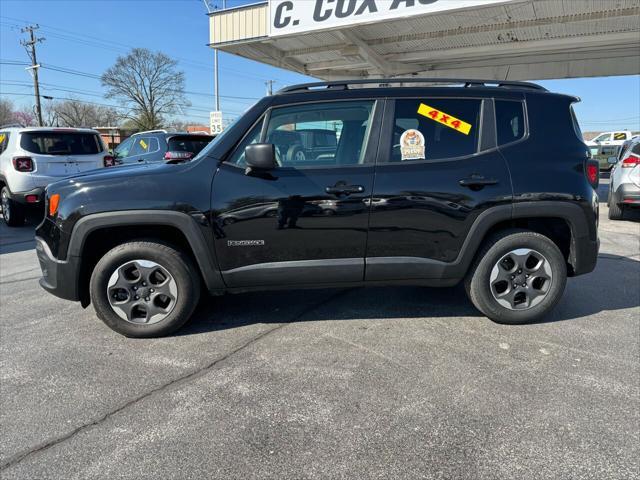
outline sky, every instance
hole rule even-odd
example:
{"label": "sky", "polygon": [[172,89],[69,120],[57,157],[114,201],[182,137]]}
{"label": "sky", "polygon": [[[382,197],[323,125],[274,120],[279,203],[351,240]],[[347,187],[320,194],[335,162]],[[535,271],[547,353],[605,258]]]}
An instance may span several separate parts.
{"label": "sky", "polygon": [[[59,99],[74,98],[88,102],[115,105],[115,101],[104,98],[99,76],[114,63],[118,55],[125,55],[134,46],[162,52],[179,61],[178,68],[185,72],[187,96],[192,105],[178,116],[182,120],[208,124],[208,112],[214,109],[213,50],[207,47],[209,30],[206,8],[201,0],[0,0],[0,96],[11,99],[17,107],[33,106],[33,90],[31,78],[23,66],[14,63],[30,61],[19,41],[26,36],[19,30],[27,24],[39,24],[38,36],[46,39],[37,46],[38,61],[45,67],[40,70],[41,93]],[[583,131],[600,131],[621,129],[640,130],[640,76],[624,76],[540,81],[548,90],[579,96],[583,101],[575,107]],[[240,115],[259,98],[266,94],[266,80],[275,80],[274,89],[314,79],[221,52],[219,59],[221,105],[226,119],[231,120]],[[252,3],[257,0],[227,0],[227,6]],[[208,0],[212,6],[221,6],[221,0]]]}

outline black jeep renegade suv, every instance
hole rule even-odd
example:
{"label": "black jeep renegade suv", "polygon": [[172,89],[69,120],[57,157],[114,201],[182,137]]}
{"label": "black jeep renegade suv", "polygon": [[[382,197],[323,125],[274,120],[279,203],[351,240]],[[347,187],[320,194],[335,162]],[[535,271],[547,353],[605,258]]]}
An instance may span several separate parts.
{"label": "black jeep renegade suv", "polygon": [[[37,230],[37,251],[43,272],[42,287],[60,297],[93,305],[99,317],[111,328],[129,337],[163,336],[181,327],[194,311],[202,288],[212,294],[279,288],[399,285],[451,286],[464,281],[471,302],[490,319],[506,323],[524,323],[543,317],[560,300],[567,278],[591,272],[597,261],[598,165],[591,160],[572,110],[573,97],[551,93],[531,83],[460,80],[390,80],[335,82],[295,86],[263,99],[189,162],[119,167],[82,175],[50,185],[47,190],[47,216]],[[295,154],[300,131],[328,131],[335,140],[303,156]]]}

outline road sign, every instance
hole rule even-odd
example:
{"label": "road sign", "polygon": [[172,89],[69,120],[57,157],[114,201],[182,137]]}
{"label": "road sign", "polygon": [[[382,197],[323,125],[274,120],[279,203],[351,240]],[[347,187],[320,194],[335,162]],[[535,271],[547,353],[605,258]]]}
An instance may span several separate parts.
{"label": "road sign", "polygon": [[216,135],[222,133],[224,129],[223,124],[223,116],[221,111],[214,111],[210,113],[210,131],[212,135]]}

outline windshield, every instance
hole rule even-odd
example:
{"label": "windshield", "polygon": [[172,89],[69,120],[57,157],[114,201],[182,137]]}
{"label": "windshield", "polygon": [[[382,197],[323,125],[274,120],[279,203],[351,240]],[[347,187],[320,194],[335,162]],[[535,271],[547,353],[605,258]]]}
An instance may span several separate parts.
{"label": "windshield", "polygon": [[25,132],[21,134],[20,144],[21,148],[31,153],[37,154],[56,155],[91,155],[99,153],[103,151],[103,147],[100,139],[97,134],[80,132],[38,131],[36,132]]}
{"label": "windshield", "polygon": [[168,141],[168,151],[190,152],[196,155],[202,151],[213,139],[213,136],[201,136],[190,135],[186,136],[177,136],[171,137]]}

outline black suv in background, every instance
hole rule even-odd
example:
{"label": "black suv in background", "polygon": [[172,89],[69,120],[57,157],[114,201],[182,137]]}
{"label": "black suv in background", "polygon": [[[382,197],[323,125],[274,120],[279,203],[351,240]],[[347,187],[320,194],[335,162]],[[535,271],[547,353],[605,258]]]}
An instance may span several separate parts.
{"label": "black suv in background", "polygon": [[[572,110],[576,97],[551,93],[536,84],[520,82],[395,79],[391,80],[333,82],[295,86],[263,99],[190,162],[124,167],[83,175],[48,186],[47,216],[37,230],[37,251],[43,273],[41,285],[56,296],[94,306],[98,316],[111,328],[127,336],[145,337],[169,334],[187,322],[197,304],[201,288],[214,295],[254,290],[373,285],[451,286],[463,281],[471,302],[490,319],[514,325],[543,318],[561,298],[567,278],[591,272],[597,263],[598,165],[590,157]],[[295,158],[285,153],[300,143],[299,131],[332,131],[337,140],[321,154]]]}
{"label": "black suv in background", "polygon": [[154,130],[134,134],[119,145],[114,151],[115,160],[117,164],[151,163],[167,161],[185,161],[194,157],[216,137],[204,133],[168,132],[164,130]]}

